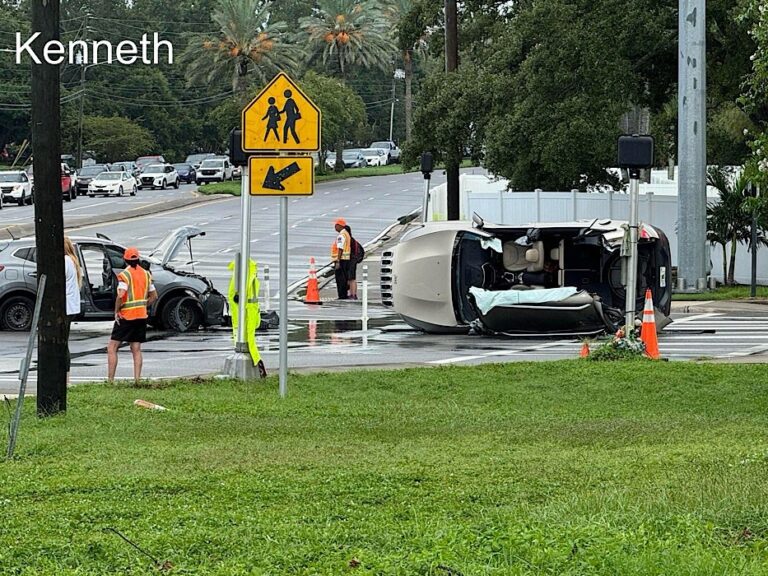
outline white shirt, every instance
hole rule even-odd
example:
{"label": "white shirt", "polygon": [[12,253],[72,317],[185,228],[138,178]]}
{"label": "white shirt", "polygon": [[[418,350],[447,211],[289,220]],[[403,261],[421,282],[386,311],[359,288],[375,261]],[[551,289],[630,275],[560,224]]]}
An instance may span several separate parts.
{"label": "white shirt", "polygon": [[71,257],[65,254],[65,282],[66,304],[66,311],[67,315],[72,315],[79,314],[81,310],[80,289],[78,285],[76,268]]}

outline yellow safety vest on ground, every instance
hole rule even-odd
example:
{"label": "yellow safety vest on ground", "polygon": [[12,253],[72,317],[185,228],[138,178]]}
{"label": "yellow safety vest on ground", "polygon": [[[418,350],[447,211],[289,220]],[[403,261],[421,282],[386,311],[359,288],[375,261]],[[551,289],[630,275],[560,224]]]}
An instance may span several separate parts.
{"label": "yellow safety vest on ground", "polygon": [[[257,273],[257,263],[251,259],[248,273],[246,303],[246,328],[245,332],[250,354],[255,367],[261,359],[256,340],[256,331],[260,325],[260,312],[259,299],[260,284]],[[229,305],[232,318],[233,336],[236,340],[237,333],[239,304],[234,301],[237,291],[237,278],[235,273],[236,265],[234,260],[229,264],[228,269],[233,272],[229,286],[228,295]],[[242,303],[242,298],[238,299]]]}

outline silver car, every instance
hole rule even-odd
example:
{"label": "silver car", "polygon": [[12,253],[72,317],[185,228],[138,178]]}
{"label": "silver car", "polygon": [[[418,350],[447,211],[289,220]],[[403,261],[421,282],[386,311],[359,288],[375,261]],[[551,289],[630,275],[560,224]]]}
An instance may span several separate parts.
{"label": "silver car", "polygon": [[[226,325],[230,318],[225,314],[226,298],[214,288],[211,282],[203,276],[173,269],[168,263],[194,238],[206,234],[195,226],[184,226],[171,232],[141,260],[141,265],[150,270],[159,298],[149,311],[149,323],[155,327],[182,332],[195,329],[201,326]],[[107,321],[113,319],[117,285],[117,276],[126,266],[123,256],[125,247],[114,242],[101,234],[97,237],[72,237],[84,274],[81,292],[81,310],[80,321]],[[0,239],[0,329],[15,331],[29,331],[32,320],[37,284],[36,250],[34,237],[8,241]]]}

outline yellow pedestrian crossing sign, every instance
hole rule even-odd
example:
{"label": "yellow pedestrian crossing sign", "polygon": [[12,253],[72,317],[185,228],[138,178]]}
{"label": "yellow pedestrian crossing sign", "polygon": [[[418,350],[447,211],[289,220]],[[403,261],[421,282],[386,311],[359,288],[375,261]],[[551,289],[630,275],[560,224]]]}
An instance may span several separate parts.
{"label": "yellow pedestrian crossing sign", "polygon": [[251,153],[273,151],[307,152],[318,151],[320,147],[320,135],[321,113],[319,109],[286,74],[281,72],[245,107],[242,113],[242,151]]}
{"label": "yellow pedestrian crossing sign", "polygon": [[312,156],[300,156],[250,156],[249,161],[249,191],[251,195],[265,196],[286,195],[312,195],[314,190],[314,162]]}

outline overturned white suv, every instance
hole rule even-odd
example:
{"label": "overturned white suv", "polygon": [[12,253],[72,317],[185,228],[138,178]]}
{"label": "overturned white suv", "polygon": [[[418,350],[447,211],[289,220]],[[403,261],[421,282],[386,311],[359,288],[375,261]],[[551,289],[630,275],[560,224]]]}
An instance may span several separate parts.
{"label": "overturned white suv", "polygon": [[[383,303],[393,308],[408,324],[431,333],[459,333],[473,331],[490,334],[519,335],[593,334],[614,330],[622,324],[626,297],[622,279],[626,258],[620,257],[626,222],[606,220],[509,226],[484,224],[479,218],[476,227],[470,222],[430,222],[407,233],[399,243],[382,255],[381,284]],[[637,301],[635,308],[641,315],[646,287],[651,289],[657,314],[668,318],[671,305],[671,255],[668,241],[662,230],[643,223],[639,230]]]}

